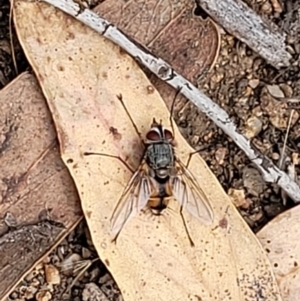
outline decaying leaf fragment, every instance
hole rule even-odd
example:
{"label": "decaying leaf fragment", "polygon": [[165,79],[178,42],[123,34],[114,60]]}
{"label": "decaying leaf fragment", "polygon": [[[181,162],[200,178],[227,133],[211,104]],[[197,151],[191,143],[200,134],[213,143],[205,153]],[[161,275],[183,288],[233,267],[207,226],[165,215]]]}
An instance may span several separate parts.
{"label": "decaying leaf fragment", "polygon": [[11,291],[22,277],[32,269],[34,264],[59,243],[80,220],[82,216],[80,205],[76,189],[71,178],[60,157],[54,126],[45,100],[34,76],[28,73],[24,73],[3,89],[0,93],[0,118],[1,122],[0,129],[0,300]]}
{"label": "decaying leaf fragment", "polygon": [[300,294],[300,246],[299,242],[300,232],[299,222],[300,218],[300,206],[297,206],[279,215],[270,222],[261,230],[256,234],[267,253],[273,267],[279,286],[283,300],[294,301],[298,301]]}
{"label": "decaying leaf fragment", "polygon": [[[169,113],[160,96],[134,61],[126,54],[114,45],[72,18],[43,3],[32,3],[25,1],[17,1],[15,7],[15,21],[19,37],[29,60],[38,77],[54,117],[61,147],[62,157],[76,183],[78,189],[93,241],[101,259],[107,266],[119,286],[126,301],[147,300],[258,300],[262,298],[273,301],[281,300],[272,270],[264,251],[256,239],[231,203],[214,176],[199,156],[193,156],[189,167],[198,180],[211,202],[215,216],[214,224],[209,227],[200,223],[187,213],[183,212],[188,227],[195,244],[194,248],[190,247],[179,213],[178,202],[172,201],[162,216],[157,217],[141,213],[131,220],[122,231],[117,244],[110,243],[109,221],[112,211],[123,191],[124,187],[131,177],[131,173],[121,161],[115,158],[104,156],[84,156],[85,152],[98,152],[121,157],[132,169],[136,169],[142,156],[143,145],[128,114],[143,137],[148,130],[153,118],[161,119],[166,127],[170,128]],[[179,145],[178,155],[185,163],[191,150],[175,126],[175,135]],[[119,99],[121,95],[128,112],[124,109]]]}

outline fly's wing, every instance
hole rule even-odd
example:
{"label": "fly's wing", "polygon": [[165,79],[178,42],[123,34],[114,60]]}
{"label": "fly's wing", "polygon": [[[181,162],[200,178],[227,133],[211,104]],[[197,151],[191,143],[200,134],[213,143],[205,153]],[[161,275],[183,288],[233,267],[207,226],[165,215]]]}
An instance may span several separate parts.
{"label": "fly's wing", "polygon": [[177,171],[176,175],[170,177],[170,181],[173,195],[177,200],[183,208],[184,208],[191,214],[206,225],[213,223],[213,212],[208,200],[205,194],[197,182],[197,181],[193,175],[185,166],[179,159],[176,159],[176,165]]}
{"label": "fly's wing", "polygon": [[111,219],[111,232],[114,236],[114,240],[115,240],[125,224],[129,219],[135,215],[146,206],[150,196],[153,191],[153,185],[146,166],[145,164],[141,164],[140,168],[135,172],[129,182],[125,188],[123,193],[120,199],[113,212]]}

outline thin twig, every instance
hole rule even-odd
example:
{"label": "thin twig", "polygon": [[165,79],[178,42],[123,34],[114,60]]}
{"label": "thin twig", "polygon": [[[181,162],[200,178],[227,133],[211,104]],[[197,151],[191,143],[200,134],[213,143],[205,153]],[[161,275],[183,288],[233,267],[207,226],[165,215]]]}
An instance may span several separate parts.
{"label": "thin twig", "polygon": [[276,183],[296,202],[300,202],[300,188],[288,175],[273,164],[271,160],[263,155],[251,145],[250,141],[238,132],[236,126],[230,119],[229,115],[207,96],[196,88],[194,85],[179,74],[168,64],[163,60],[153,55],[142,46],[135,42],[124,34],[115,26],[92,11],[81,6],[71,0],[43,0],[43,1],[56,7],[77,19],[116,44],[129,53],[133,58],[141,63],[158,77],[163,80],[176,89],[181,89],[180,92],[191,101],[232,139],[245,153],[261,172],[266,182]]}
{"label": "thin twig", "polygon": [[9,27],[10,43],[12,58],[12,59],[16,74],[17,75],[19,74],[18,69],[16,58],[14,45],[13,40],[13,36],[12,21],[12,17],[14,4],[14,0],[12,0],[11,3],[10,7],[9,20]]}
{"label": "thin twig", "polygon": [[[281,150],[281,155],[279,163],[279,165],[278,165],[280,169],[283,169],[283,160],[286,159],[285,154],[286,149],[287,141],[289,134],[290,129],[294,111],[292,108],[290,115],[285,137],[282,152]],[[292,180],[296,180],[295,174],[295,170],[293,162],[289,164],[288,171],[287,173]],[[281,194],[283,205],[286,206],[287,200],[286,192],[282,190],[281,189]],[[291,173],[292,171],[292,175],[291,177]]]}
{"label": "thin twig", "polygon": [[279,168],[282,169],[283,162],[285,155],[285,151],[287,143],[287,139],[288,139],[289,132],[291,125],[292,120],[294,112],[294,111],[292,108],[290,115],[287,129],[285,137],[282,151],[280,160],[279,164]]}

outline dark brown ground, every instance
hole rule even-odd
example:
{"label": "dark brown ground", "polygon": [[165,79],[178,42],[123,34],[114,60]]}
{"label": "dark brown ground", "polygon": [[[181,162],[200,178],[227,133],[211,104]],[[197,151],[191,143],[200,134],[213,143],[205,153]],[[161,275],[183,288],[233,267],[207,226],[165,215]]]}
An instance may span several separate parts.
{"label": "dark brown ground", "polygon": [[[271,158],[278,166],[281,155],[289,119],[293,108],[292,126],[288,135],[285,157],[290,159],[292,154],[298,154],[300,147],[300,126],[298,118],[300,103],[300,77],[298,60],[300,51],[300,4],[296,1],[279,1],[283,5],[283,13],[276,6],[276,1],[263,1],[247,0],[246,2],[260,14],[278,24],[288,35],[288,48],[293,57],[292,66],[278,71],[267,64],[245,45],[224,32],[222,36],[222,43],[218,61],[212,72],[199,80],[199,87],[228,112],[241,131],[245,132],[262,153]],[[287,200],[287,206],[282,205],[281,193],[276,185],[265,184],[256,169],[251,164],[243,152],[191,103],[182,103],[176,106],[175,119],[185,137],[195,149],[200,150],[201,155],[218,178],[225,190],[231,195],[238,195],[235,203],[248,224],[256,232],[272,218],[293,205],[292,200]],[[61,274],[60,285],[50,285],[45,281],[44,268],[39,267],[28,276],[10,296],[9,300],[83,300],[82,294],[87,283],[93,283],[111,300],[122,300],[117,288],[100,261],[96,259],[69,291],[65,290],[75,277],[69,273]],[[45,261],[61,270],[61,266],[75,268],[77,262],[88,263],[97,257],[90,240],[85,222],[82,222],[51,254]],[[8,27],[9,1],[0,1],[0,87],[6,86],[16,76],[9,44],[10,39]],[[19,73],[30,68],[14,36],[14,44],[18,69]],[[69,263],[64,260],[71,254],[73,254]],[[295,167],[299,175],[299,164]],[[268,85],[274,86],[268,89]],[[94,286],[89,290],[95,290]]]}

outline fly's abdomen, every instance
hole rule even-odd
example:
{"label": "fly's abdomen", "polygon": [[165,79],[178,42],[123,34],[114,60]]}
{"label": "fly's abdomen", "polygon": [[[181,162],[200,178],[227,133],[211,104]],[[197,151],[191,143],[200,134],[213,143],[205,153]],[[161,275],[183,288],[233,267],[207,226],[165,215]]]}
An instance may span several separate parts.
{"label": "fly's abdomen", "polygon": [[171,195],[169,191],[167,183],[157,183],[157,185],[155,193],[151,195],[151,196],[148,202],[148,205],[151,209],[153,214],[157,215],[161,214],[159,213],[166,208],[168,203],[168,199],[170,196]]}

